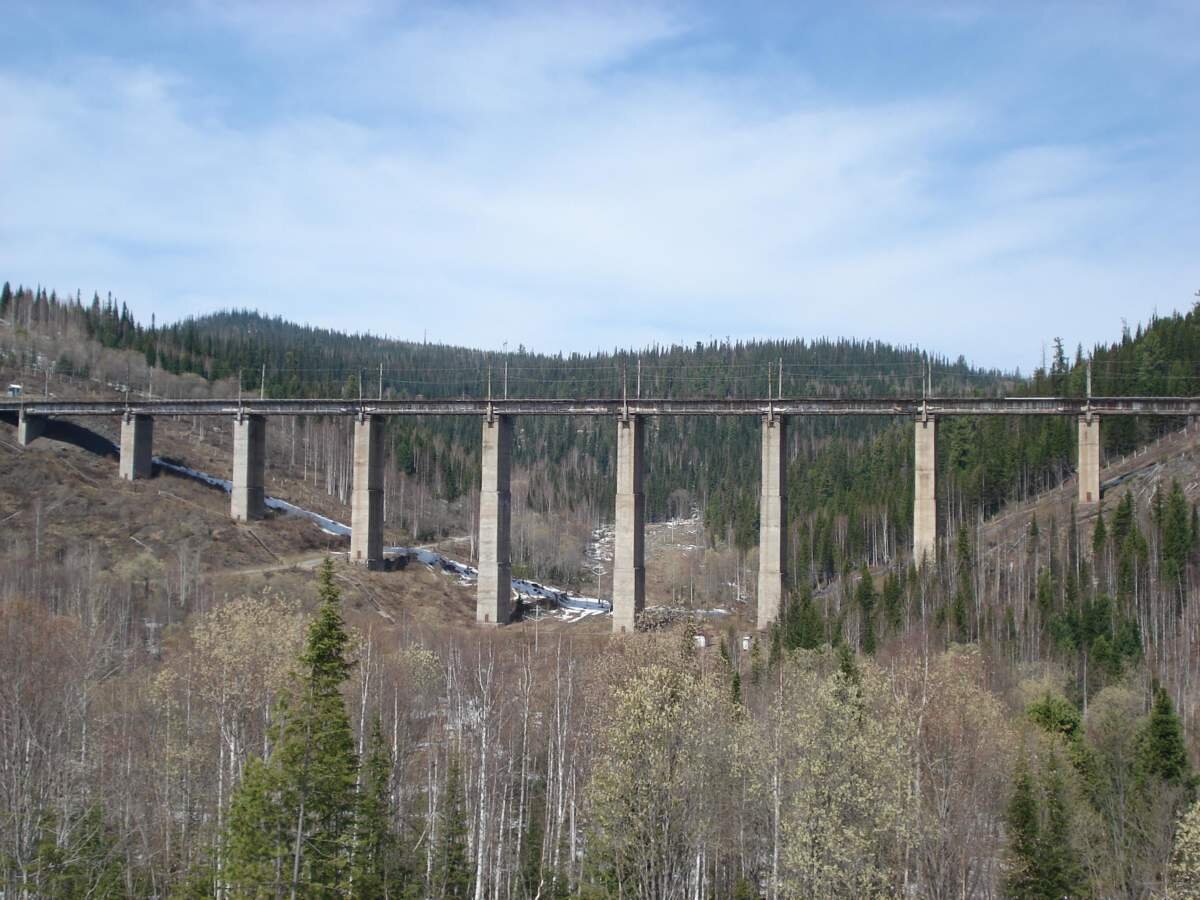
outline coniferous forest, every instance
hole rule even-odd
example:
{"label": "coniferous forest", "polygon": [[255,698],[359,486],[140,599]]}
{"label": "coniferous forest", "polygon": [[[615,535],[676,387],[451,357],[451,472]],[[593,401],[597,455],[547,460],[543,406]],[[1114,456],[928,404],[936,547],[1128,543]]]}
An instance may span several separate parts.
{"label": "coniferous forest", "polygon": [[[138,566],[84,547],[51,559],[20,528],[0,531],[0,884],[10,897],[810,898],[841,897],[1195,897],[1200,891],[1200,806],[1197,801],[1200,527],[1190,466],[1138,483],[1114,484],[1096,512],[1035,505],[1074,475],[1074,422],[1028,418],[940,422],[938,464],[941,543],[935,564],[918,569],[911,562],[912,423],[847,418],[796,422],[789,435],[789,596],[780,624],[751,642],[721,619],[692,618],[619,641],[519,625],[495,631],[390,622],[344,603],[341,563],[325,562],[300,590],[218,595],[169,561]],[[1054,340],[1034,373],[983,371],[915,349],[851,340],[716,343],[559,357],[519,348],[505,354],[321,331],[241,311],[161,325],[138,322],[120,301],[4,285],[0,298],[0,354],[31,390],[98,389],[157,396],[466,396],[619,396],[623,389],[648,396],[919,396],[928,370],[935,395],[1084,395],[1090,361],[1093,394],[1195,394],[1200,363],[1200,311],[1156,319],[1089,349]],[[554,547],[535,530],[513,538],[516,568],[570,585],[584,578],[587,535],[612,517],[614,437],[602,422],[530,419],[517,432],[514,513],[558,533]],[[755,422],[662,419],[647,440],[648,516],[658,520],[700,514],[708,547],[755,571],[759,443]],[[389,528],[412,541],[472,531],[480,442],[477,422],[433,419],[388,423]],[[349,489],[343,422],[272,423],[271,466],[341,503]],[[1103,424],[1103,455],[1113,462],[1181,429],[1182,421],[1131,419]],[[171,623],[152,644],[139,623],[162,607]]]}

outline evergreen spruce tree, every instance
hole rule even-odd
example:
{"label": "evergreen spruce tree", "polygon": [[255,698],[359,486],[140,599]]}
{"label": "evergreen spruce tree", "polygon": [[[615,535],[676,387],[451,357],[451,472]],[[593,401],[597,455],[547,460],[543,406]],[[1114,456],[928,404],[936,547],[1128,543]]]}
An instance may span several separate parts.
{"label": "evergreen spruce tree", "polygon": [[1021,758],[1014,780],[1013,792],[1006,814],[1009,856],[1004,886],[1006,897],[1023,898],[1033,896],[1038,877],[1039,828],[1038,811],[1033,782],[1026,758]]}
{"label": "evergreen spruce tree", "polygon": [[873,579],[865,561],[861,565],[859,582],[856,594],[856,598],[859,605],[862,631],[861,641],[862,651],[868,655],[874,655],[876,648],[876,642],[873,613],[876,597]]}
{"label": "evergreen spruce tree", "polygon": [[840,690],[843,699],[857,706],[862,697],[862,673],[857,663],[854,651],[848,643],[840,643],[836,650],[839,671],[843,680]]}
{"label": "evergreen spruce tree", "polygon": [[751,659],[750,668],[750,678],[751,684],[757,686],[761,681],[764,668],[760,646],[760,641],[754,640],[751,647],[750,655]]}
{"label": "evergreen spruce tree", "polygon": [[1146,774],[1160,778],[1169,783],[1184,786],[1189,785],[1191,778],[1190,767],[1180,719],[1174,710],[1170,696],[1164,688],[1158,687],[1155,693],[1154,703],[1141,735],[1141,766]]}
{"label": "evergreen spruce tree", "polygon": [[60,887],[64,874],[64,853],[59,845],[58,826],[58,817],[52,812],[46,812],[40,817],[37,827],[37,838],[33,882],[38,894],[49,898],[61,895]]}
{"label": "evergreen spruce tree", "polygon": [[65,834],[60,834],[58,817],[48,813],[40,823],[34,868],[37,896],[51,900],[71,900],[81,897],[115,900],[126,896],[125,871],[122,854],[117,849],[115,836],[104,820],[103,808],[98,804],[92,804],[80,815],[71,820]]}
{"label": "evergreen spruce tree", "polygon": [[1107,529],[1105,523],[1102,506],[1098,513],[1092,539],[1092,547],[1093,557],[1098,567],[1099,561],[1102,557],[1107,538]]}
{"label": "evergreen spruce tree", "polygon": [[903,593],[904,589],[903,578],[903,572],[899,573],[889,573],[885,579],[883,594],[884,608],[889,627],[893,633],[899,632],[903,624]]}
{"label": "evergreen spruce tree", "polygon": [[953,621],[955,632],[955,639],[965,643],[971,639],[970,628],[970,609],[974,601],[973,579],[974,574],[970,541],[968,530],[964,527],[959,530],[956,545],[957,581],[953,605]]}
{"label": "evergreen spruce tree", "polygon": [[309,630],[307,646],[301,657],[302,691],[293,716],[286,722],[277,756],[296,806],[293,830],[292,883],[295,890],[303,883],[309,896],[338,892],[346,875],[347,851],[353,821],[357,762],[353,735],[341,691],[353,664],[345,657],[349,642],[340,611],[340,594],[333,581],[333,562],[327,558],[320,571],[318,585],[322,604]]}
{"label": "evergreen spruce tree", "polygon": [[392,820],[391,785],[392,759],[383,737],[381,724],[378,715],[374,720],[367,756],[363,763],[354,832],[354,844],[351,864],[350,883],[354,895],[365,898],[385,896],[385,888],[392,888],[392,876],[401,876],[396,866],[394,837],[391,825]]}
{"label": "evergreen spruce tree", "polygon": [[337,897],[348,889],[350,852],[354,837],[357,761],[352,730],[340,690],[353,666],[346,656],[349,640],[340,614],[340,594],[334,583],[332,561],[327,559],[319,572],[318,589],[322,604],[310,627],[293,699],[282,705],[271,760],[249,769],[232,800],[227,845],[227,879],[235,896],[257,896],[264,892],[264,878],[273,893],[280,890],[292,897]]}
{"label": "evergreen spruce tree", "polygon": [[1163,579],[1182,597],[1183,578],[1192,548],[1192,534],[1190,508],[1179,482],[1174,480],[1163,511],[1162,537]]}
{"label": "evergreen spruce tree", "polygon": [[1006,896],[1023,900],[1060,900],[1085,896],[1087,887],[1082,868],[1072,842],[1072,818],[1066,783],[1057,752],[1050,746],[1043,763],[1040,777],[1035,781],[1026,759],[1021,758],[1014,780],[1014,787],[1006,815],[1008,830],[1008,859],[1004,887]]}
{"label": "evergreen spruce tree", "polygon": [[787,649],[815,649],[823,644],[825,626],[821,613],[813,601],[811,589],[807,584],[802,590],[799,601],[789,603],[786,623],[783,640]]}
{"label": "evergreen spruce tree", "polygon": [[472,873],[468,856],[468,826],[465,799],[460,767],[457,759],[452,756],[449,762],[445,790],[438,823],[438,836],[432,877],[431,894],[440,900],[465,900],[471,893]]}
{"label": "evergreen spruce tree", "polygon": [[277,773],[274,767],[257,757],[251,757],[246,764],[242,779],[231,798],[225,843],[225,862],[223,880],[234,897],[276,896],[286,888],[284,866],[288,851],[288,815],[281,802]]}
{"label": "evergreen spruce tree", "polygon": [[1057,752],[1050,750],[1043,774],[1043,820],[1039,838],[1039,888],[1032,896],[1054,900],[1083,896],[1086,886],[1083,871],[1071,839],[1071,814],[1066,784]]}
{"label": "evergreen spruce tree", "polygon": [[1114,547],[1119,548],[1123,546],[1134,525],[1134,509],[1132,492],[1126,492],[1118,504],[1113,517],[1112,532]]}
{"label": "evergreen spruce tree", "polygon": [[544,792],[539,790],[530,794],[528,822],[521,846],[521,859],[519,865],[519,884],[521,892],[520,896],[531,898],[541,895],[543,886],[543,844],[545,837],[543,816],[545,799]]}

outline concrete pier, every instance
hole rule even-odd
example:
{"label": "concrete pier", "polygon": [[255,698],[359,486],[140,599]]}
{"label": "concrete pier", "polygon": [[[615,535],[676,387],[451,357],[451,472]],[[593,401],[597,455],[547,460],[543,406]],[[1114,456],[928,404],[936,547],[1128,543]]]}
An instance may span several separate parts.
{"label": "concrete pier", "polygon": [[150,478],[152,469],[153,418],[147,415],[127,414],[122,417],[120,443],[119,475],[122,480],[135,480]]}
{"label": "concrete pier", "polygon": [[19,413],[17,437],[18,444],[22,447],[26,447],[44,432],[46,424],[45,416],[28,415],[23,410]]}
{"label": "concrete pier", "polygon": [[260,519],[265,515],[265,457],[266,421],[264,416],[243,414],[234,420],[234,458],[231,496],[232,516],[237,521],[250,521]]}
{"label": "concrete pier", "polygon": [[764,416],[762,423],[760,522],[757,624],[758,630],[765,630],[778,620],[783,600],[786,551],[786,420],[778,416]]}
{"label": "concrete pier", "polygon": [[615,509],[615,539],[613,563],[613,632],[634,632],[638,617],[644,608],[645,573],[644,568],[644,534],[645,500],[643,490],[644,422],[641,416],[632,415],[617,420],[617,489]]}
{"label": "concrete pier", "polygon": [[501,625],[509,622],[512,612],[511,564],[510,558],[512,417],[495,415],[490,422],[486,417],[483,422],[482,465],[479,517],[479,544],[476,622],[483,625]]}
{"label": "concrete pier", "polygon": [[933,417],[917,420],[915,438],[915,486],[914,497],[913,558],[916,565],[932,565],[936,563],[937,545],[936,469],[936,423]]}
{"label": "concrete pier", "polygon": [[1100,421],[1096,415],[1078,417],[1078,502],[1080,506],[1097,503],[1101,500],[1100,485]]}
{"label": "concrete pier", "polygon": [[383,439],[384,422],[381,416],[360,416],[355,419],[352,500],[350,560],[371,569],[381,568],[383,563]]}

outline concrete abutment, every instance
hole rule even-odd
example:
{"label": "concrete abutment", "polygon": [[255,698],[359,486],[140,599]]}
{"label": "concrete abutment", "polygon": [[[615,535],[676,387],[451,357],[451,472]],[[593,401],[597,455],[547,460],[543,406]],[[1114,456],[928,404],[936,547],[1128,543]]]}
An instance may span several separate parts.
{"label": "concrete abutment", "polygon": [[46,426],[46,417],[26,414],[23,410],[19,413],[17,436],[18,444],[22,447],[26,447],[34,440],[43,434]]}

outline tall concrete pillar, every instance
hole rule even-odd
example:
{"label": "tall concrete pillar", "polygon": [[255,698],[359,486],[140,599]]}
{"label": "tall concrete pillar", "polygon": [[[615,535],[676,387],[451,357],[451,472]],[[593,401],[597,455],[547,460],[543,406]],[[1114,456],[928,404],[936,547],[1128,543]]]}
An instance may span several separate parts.
{"label": "tall concrete pillar", "polygon": [[20,446],[25,447],[44,432],[46,423],[46,418],[42,416],[28,415],[22,410],[19,414],[17,439]]}
{"label": "tall concrete pillar", "polygon": [[512,599],[510,545],[511,501],[510,488],[512,433],[512,419],[508,416],[494,416],[491,421],[483,419],[482,476],[479,515],[479,547],[476,620],[479,625],[499,625],[508,623],[512,613]]}
{"label": "tall concrete pillar", "polygon": [[231,501],[233,518],[238,521],[248,521],[260,519],[265,515],[265,461],[266,422],[264,416],[242,414],[234,421],[234,456]]}
{"label": "tall concrete pillar", "polygon": [[1078,505],[1098,503],[1101,497],[1100,490],[1100,422],[1097,416],[1079,416],[1078,425]]}
{"label": "tall concrete pillar", "polygon": [[354,467],[353,471],[350,560],[371,569],[380,568],[383,562],[383,419],[378,416],[362,416],[355,419],[354,436]]}
{"label": "tall concrete pillar", "polygon": [[915,448],[915,475],[913,545],[914,562],[919,566],[923,563],[932,565],[936,562],[937,544],[936,487],[936,424],[933,417],[918,419],[916,423]]}
{"label": "tall concrete pillar", "polygon": [[613,631],[617,633],[635,631],[637,618],[644,608],[645,573],[644,568],[644,532],[645,500],[643,490],[644,427],[641,416],[630,416],[617,421],[617,491],[615,509],[615,539],[613,563]]}
{"label": "tall concrete pillar", "polygon": [[153,418],[147,415],[127,414],[122,417],[121,429],[119,469],[120,478],[127,480],[149,479],[152,469]]}
{"label": "tall concrete pillar", "polygon": [[764,630],[778,620],[782,603],[785,566],[786,532],[786,426],[784,417],[764,416],[762,423],[762,451],[757,625],[759,630]]}

